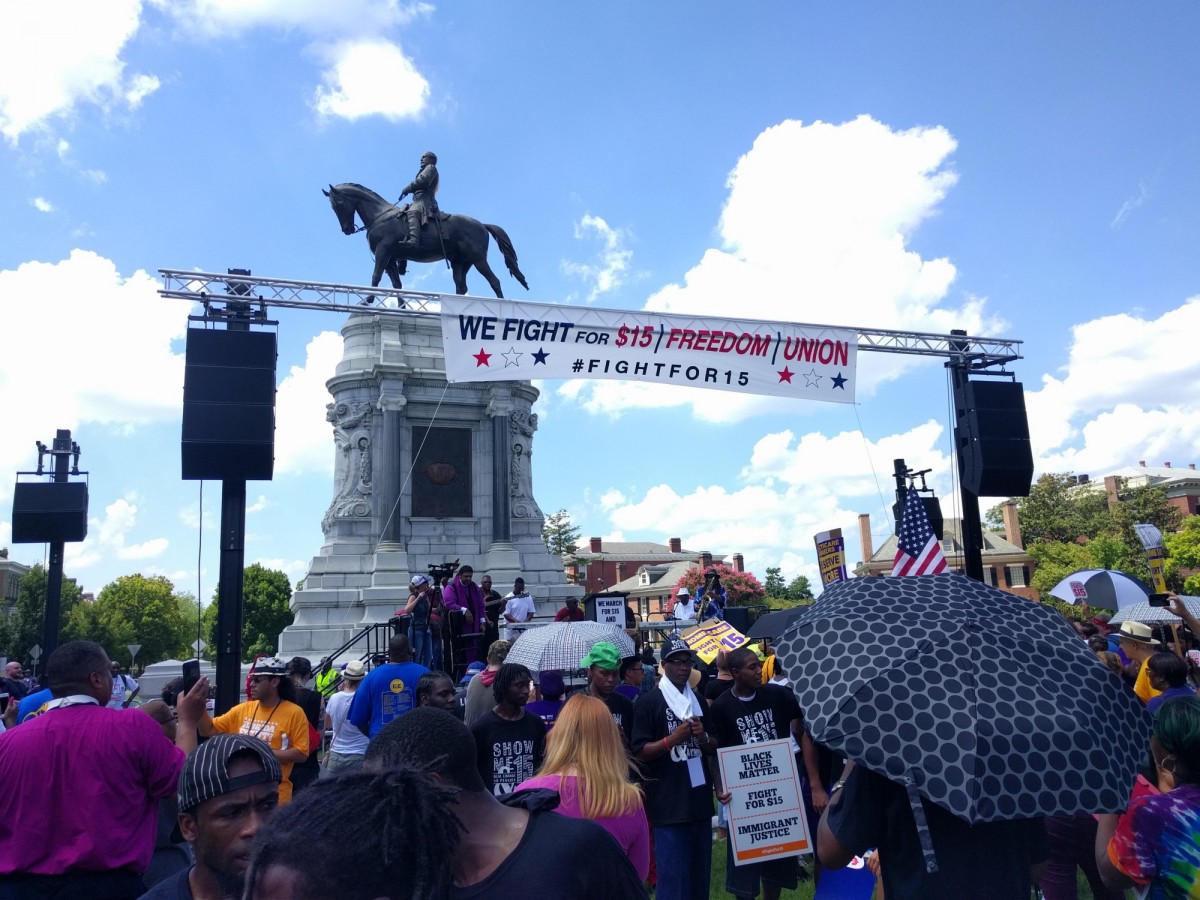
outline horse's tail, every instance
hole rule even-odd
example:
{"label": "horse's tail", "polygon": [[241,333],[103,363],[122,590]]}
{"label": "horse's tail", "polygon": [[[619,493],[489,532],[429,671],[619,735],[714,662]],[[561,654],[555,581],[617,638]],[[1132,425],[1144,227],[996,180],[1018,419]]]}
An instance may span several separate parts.
{"label": "horse's tail", "polygon": [[518,266],[517,254],[506,232],[499,226],[485,223],[485,227],[495,240],[502,254],[509,272],[525,289],[529,289],[526,280]]}

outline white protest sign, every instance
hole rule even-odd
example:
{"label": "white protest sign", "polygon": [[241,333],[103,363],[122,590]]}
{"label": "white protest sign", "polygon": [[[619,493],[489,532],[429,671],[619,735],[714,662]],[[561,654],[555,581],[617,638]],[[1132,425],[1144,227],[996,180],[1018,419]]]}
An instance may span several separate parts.
{"label": "white protest sign", "polygon": [[733,796],[729,805],[729,833],[735,865],[752,863],[775,857],[794,856],[813,852],[794,756],[788,739],[724,748],[718,751],[722,783]]}
{"label": "white protest sign", "polygon": [[595,609],[595,620],[602,624],[612,624],[625,628],[625,598],[621,596],[603,597],[594,597]]}

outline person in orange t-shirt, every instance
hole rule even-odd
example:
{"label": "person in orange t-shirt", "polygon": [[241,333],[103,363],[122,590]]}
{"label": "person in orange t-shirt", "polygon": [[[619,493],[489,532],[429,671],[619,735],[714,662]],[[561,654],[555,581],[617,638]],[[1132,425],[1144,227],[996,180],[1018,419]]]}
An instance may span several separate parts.
{"label": "person in orange t-shirt", "polygon": [[290,775],[294,765],[305,760],[309,752],[309,723],[303,709],[295,703],[294,684],[285,674],[286,664],[278,658],[260,660],[255,668],[251,686],[252,699],[236,706],[214,719],[206,713],[199,722],[200,733],[207,737],[217,733],[241,733],[263,741],[269,745],[282,770],[283,778],[279,786],[279,804],[289,803],[293,794]]}

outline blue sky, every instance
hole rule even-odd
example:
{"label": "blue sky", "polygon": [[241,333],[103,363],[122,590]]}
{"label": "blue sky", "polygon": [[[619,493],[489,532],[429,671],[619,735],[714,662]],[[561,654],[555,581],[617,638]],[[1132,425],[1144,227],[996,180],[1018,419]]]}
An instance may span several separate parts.
{"label": "blue sky", "polygon": [[[133,571],[164,574],[207,599],[215,586],[219,486],[207,485],[201,530],[199,485],[179,480],[179,426],[187,304],[157,297],[156,269],[242,267],[276,277],[362,284],[371,272],[363,238],[342,236],[320,188],[353,180],[395,197],[427,148],[439,154],[442,208],[500,224],[512,237],[531,291],[501,275],[508,295],[543,302],[941,332],[954,328],[1025,340],[1024,381],[1039,471],[1106,472],[1142,459],[1184,465],[1200,457],[1200,419],[1193,390],[1200,368],[1190,335],[1200,333],[1200,219],[1198,6],[1186,3],[812,3],[400,4],[362,0],[21,2],[0,7],[0,401],[9,414],[0,435],[0,472],[33,467],[35,442],[71,427],[91,473],[91,534],[68,552],[67,571],[90,591]],[[931,468],[939,494],[951,494],[946,382],[941,363],[862,353],[856,407],[607,382],[544,382],[534,460],[535,495],[546,512],[566,507],[587,537],[663,541],[678,534],[691,549],[744,553],[749,567],[817,577],[812,534],[836,526],[848,531],[850,560],[858,559],[857,513],[871,512],[878,543],[889,531],[891,459]],[[340,354],[340,315],[281,310],[276,480],[250,484],[247,556],[301,577],[321,543],[320,519],[331,497],[333,456],[323,386]],[[451,292],[445,267],[413,266],[406,287]],[[0,486],[0,546],[8,543],[12,480]],[[38,561],[43,547],[12,546],[15,559]]]}

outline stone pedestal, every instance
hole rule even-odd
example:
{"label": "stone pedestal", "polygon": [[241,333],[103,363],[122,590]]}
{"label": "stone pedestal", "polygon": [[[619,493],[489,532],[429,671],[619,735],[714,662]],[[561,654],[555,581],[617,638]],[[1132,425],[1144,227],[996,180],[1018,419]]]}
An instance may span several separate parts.
{"label": "stone pedestal", "polygon": [[296,620],[280,636],[280,655],[304,655],[316,661],[345,642],[364,625],[388,620],[407,599],[409,578],[432,564],[454,561],[472,565],[478,577],[490,572],[496,589],[505,593],[519,575],[537,602],[539,616],[552,613],[569,596],[581,596],[583,589],[567,583],[561,561],[547,553],[540,534],[545,519],[532,494],[532,444],[538,421],[531,408],[539,393],[527,382],[448,384],[445,379],[439,318],[429,314],[382,316],[368,313],[352,316],[343,328],[344,356],[328,386],[333,398],[326,412],[333,431],[336,458],[333,498],[321,524],[326,538],[292,604]]}

